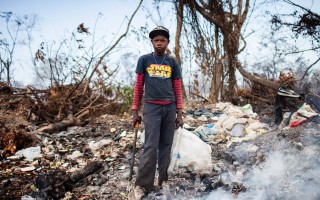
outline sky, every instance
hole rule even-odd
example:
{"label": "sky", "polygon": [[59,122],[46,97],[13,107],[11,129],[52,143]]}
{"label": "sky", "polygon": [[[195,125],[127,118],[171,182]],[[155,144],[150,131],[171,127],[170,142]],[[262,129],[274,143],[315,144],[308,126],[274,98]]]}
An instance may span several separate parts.
{"label": "sky", "polygon": [[[81,23],[84,23],[85,27],[89,27],[89,30],[92,34],[96,22],[96,32],[95,36],[102,45],[108,45],[123,33],[126,27],[127,19],[137,7],[139,0],[75,0],[58,0],[52,1],[30,0],[0,0],[0,12],[6,12],[10,11],[17,15],[31,14],[35,14],[40,18],[32,34],[33,38],[32,49],[34,51],[38,48],[41,41],[53,41],[60,42],[65,38],[70,36],[71,32],[76,31],[77,26]],[[152,0],[144,0],[143,7],[138,12],[132,22],[132,27],[137,28],[148,24],[148,31],[158,25],[165,25],[171,32],[172,39],[174,37],[175,25],[175,16],[171,14],[171,3],[165,3],[161,5],[161,14],[163,21],[159,21],[158,13],[153,9]],[[247,59],[250,60],[265,56],[256,48],[266,30],[266,25],[261,21],[267,20],[263,14],[270,8],[261,6],[257,2],[256,6],[260,6],[260,10],[252,14],[246,32],[247,47],[243,56]],[[30,66],[30,54],[25,46],[18,46],[16,52],[14,59],[14,70],[15,79],[26,84],[31,84],[33,80],[34,72]],[[152,47],[149,41],[140,41],[132,34],[122,42],[122,46],[126,47],[126,51],[141,55],[152,51]],[[306,7],[311,7],[313,11],[320,12],[320,1],[316,0],[303,0]],[[281,12],[287,9],[288,5],[280,5],[272,8],[274,12]],[[0,21],[0,31],[4,33],[4,20]],[[112,64],[115,66],[120,54],[116,52],[113,56],[117,57]],[[172,50],[174,42],[170,42],[169,47]],[[302,41],[301,46],[306,45]],[[135,68],[135,64],[132,65],[131,68]],[[121,55],[125,52],[121,50]],[[248,59],[248,56],[254,58]],[[302,1],[296,0],[297,3]]]}
{"label": "sky", "polygon": [[[98,17],[99,13],[103,13],[101,19],[99,19],[100,27],[99,26],[100,33],[110,33],[116,31],[122,23],[125,17],[133,12],[137,6],[139,1],[135,0],[112,0],[102,1],[96,0],[88,1],[84,0],[70,1],[57,0],[53,1],[29,0],[28,1],[22,0],[0,0],[1,6],[0,11],[11,11],[18,15],[35,13],[39,16],[40,20],[37,26],[40,34],[48,38],[57,39],[58,37],[62,37],[65,31],[71,31],[75,30],[78,24],[83,23],[90,27],[93,27]],[[144,19],[144,15],[141,11],[137,13],[136,21],[140,21]]]}
{"label": "sky", "polygon": [[[12,12],[17,15],[21,16],[25,14],[35,14],[40,18],[32,34],[33,40],[33,52],[39,47],[40,42],[44,40],[60,42],[65,38],[70,36],[72,31],[76,31],[77,26],[83,22],[85,27],[89,27],[89,32],[93,32],[95,24],[96,23],[95,39],[104,41],[108,45],[124,33],[128,19],[137,7],[139,2],[138,0],[93,0],[89,1],[85,0],[69,1],[58,0],[52,1],[30,0],[0,0],[1,7],[0,12]],[[25,62],[30,62],[30,55],[27,48],[19,46],[16,52],[14,61],[15,69],[15,79],[22,81],[26,84],[31,84],[34,79],[26,77],[32,77],[34,73],[30,67],[26,66]],[[152,29],[155,25],[150,19],[146,19],[146,13],[142,10],[151,9],[152,5],[150,0],[143,3],[143,8],[138,11],[132,22],[133,27],[144,26],[147,21]],[[139,54],[143,54],[152,50],[150,43],[145,44],[136,41],[133,37],[125,39],[124,44],[128,50]],[[1,29],[5,28],[4,19],[0,23]],[[167,24],[170,29],[171,24]]]}

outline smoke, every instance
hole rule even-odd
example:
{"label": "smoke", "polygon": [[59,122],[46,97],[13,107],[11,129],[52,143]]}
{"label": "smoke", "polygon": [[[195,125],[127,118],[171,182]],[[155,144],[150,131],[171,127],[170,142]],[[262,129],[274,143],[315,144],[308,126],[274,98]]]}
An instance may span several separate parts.
{"label": "smoke", "polygon": [[[235,181],[244,185],[248,189],[244,192],[240,192],[236,197],[230,191],[226,191],[221,188],[213,192],[207,197],[204,199],[234,199],[245,200],[252,199],[256,200],[279,199],[320,199],[320,191],[319,187],[320,183],[320,147],[317,139],[311,144],[305,146],[301,143],[299,148],[294,147],[294,145],[283,142],[278,141],[277,148],[269,153],[266,158],[265,162],[258,165],[251,166],[244,164],[239,168],[248,168],[242,177],[237,175],[242,173],[232,172],[228,172],[229,175],[223,175],[224,179],[223,182],[228,183]],[[236,149],[236,155],[242,157],[248,154],[248,149],[242,147]],[[231,177],[230,174],[234,174]]]}

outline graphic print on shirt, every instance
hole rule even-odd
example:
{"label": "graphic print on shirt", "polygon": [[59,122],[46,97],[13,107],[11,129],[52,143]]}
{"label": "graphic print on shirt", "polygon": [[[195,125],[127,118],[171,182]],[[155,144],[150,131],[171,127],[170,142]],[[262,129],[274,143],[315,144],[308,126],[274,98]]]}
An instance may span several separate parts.
{"label": "graphic print on shirt", "polygon": [[151,64],[148,68],[147,66],[147,71],[150,77],[166,78],[170,78],[172,73],[172,69],[171,67],[167,65],[163,65]]}

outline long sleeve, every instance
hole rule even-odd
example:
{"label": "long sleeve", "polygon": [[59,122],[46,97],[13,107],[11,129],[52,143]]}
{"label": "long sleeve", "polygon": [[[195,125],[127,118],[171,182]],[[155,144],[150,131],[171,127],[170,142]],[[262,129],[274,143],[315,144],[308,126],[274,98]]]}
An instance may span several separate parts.
{"label": "long sleeve", "polygon": [[136,83],[134,89],[134,93],[132,105],[132,109],[134,110],[138,110],[140,105],[141,105],[141,101],[143,94],[144,90],[143,92],[144,78],[144,74],[138,73],[136,75]]}
{"label": "long sleeve", "polygon": [[179,109],[183,108],[182,97],[182,89],[181,78],[177,78],[179,79],[174,79],[173,82],[173,87],[176,99],[176,105],[178,109]]}

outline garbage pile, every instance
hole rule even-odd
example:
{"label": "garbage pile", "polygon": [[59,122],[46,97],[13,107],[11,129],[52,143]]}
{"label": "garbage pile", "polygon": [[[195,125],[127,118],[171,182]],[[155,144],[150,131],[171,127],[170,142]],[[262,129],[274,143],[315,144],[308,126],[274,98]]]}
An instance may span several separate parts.
{"label": "garbage pile", "polygon": [[[71,127],[64,131],[58,133],[50,134],[34,131],[30,133],[41,139],[41,142],[34,146],[17,151],[13,156],[2,157],[1,163],[0,194],[0,199],[71,199],[76,197],[79,199],[100,199],[121,198],[126,196],[128,183],[127,179],[129,172],[129,162],[131,154],[133,132],[130,124],[127,123],[128,119],[122,119],[114,115],[104,115],[88,126],[81,127],[77,126]],[[139,150],[142,145],[138,145]]]}
{"label": "garbage pile", "polygon": [[[184,114],[185,125],[183,130],[197,145],[197,149],[190,148],[196,156],[192,155],[187,160],[192,163],[192,159],[206,158],[196,162],[202,163],[210,159],[209,167],[203,167],[208,170],[198,170],[200,165],[180,162],[187,152],[187,147],[173,148],[172,153],[176,158],[174,167],[170,169],[169,187],[165,190],[156,190],[146,195],[143,199],[203,199],[207,198],[224,199],[267,199],[293,197],[291,191],[306,191],[310,189],[310,193],[307,197],[302,193],[297,194],[300,198],[309,197],[314,200],[320,197],[317,187],[320,182],[319,163],[320,143],[320,122],[318,114],[309,110],[313,115],[295,128],[285,123],[283,127],[272,125],[272,113],[262,116],[254,112],[250,104],[241,107],[235,106],[230,103],[207,104],[197,108],[187,108]],[[20,133],[34,136],[32,140],[9,156],[2,156],[1,160],[0,193],[0,199],[63,199],[67,200],[76,199],[127,199],[128,192],[132,189],[136,174],[133,175],[133,182],[128,181],[134,133],[130,118],[121,118],[115,115],[103,115],[83,126],[72,126],[61,132],[51,134],[30,129],[27,133]],[[139,162],[139,158],[142,152],[143,124],[138,133],[137,151],[135,163]],[[0,146],[3,154],[4,143],[2,138]],[[276,185],[271,185],[279,177]],[[11,131],[4,127],[0,130]],[[137,163],[133,170],[137,172]]]}
{"label": "garbage pile", "polygon": [[215,198],[220,199],[314,199],[320,199],[320,192],[317,187],[320,183],[319,155],[320,151],[320,119],[319,116],[300,126],[292,128],[288,126],[284,128],[269,132],[258,137],[251,142],[243,142],[224,150],[227,155],[223,160],[218,162],[230,161],[224,163],[225,168],[221,174],[223,184],[229,184],[238,183],[246,189],[235,196],[231,189],[225,189],[222,187],[212,192],[207,199]]}
{"label": "garbage pile", "polygon": [[188,118],[190,123],[200,119],[205,122],[210,122],[194,129],[187,126],[204,141],[211,144],[213,151],[213,170],[219,174],[219,188],[213,191],[202,199],[291,199],[300,199],[304,198],[311,199],[316,199],[320,198],[320,193],[316,186],[320,184],[319,154],[320,152],[320,116],[310,106],[305,103],[295,113],[285,113],[286,116],[279,126],[275,126],[271,123],[263,123],[262,118],[253,113],[250,105],[246,105],[242,107],[237,107],[227,103],[220,103],[211,109],[194,112]]}
{"label": "garbage pile", "polygon": [[[253,139],[259,135],[266,133],[270,128],[269,124],[260,121],[257,114],[253,112],[252,107],[249,103],[243,107],[235,106],[228,102],[223,102],[215,104],[215,106],[206,110],[199,110],[194,112],[190,111],[187,111],[185,128],[194,131],[192,132],[204,141],[210,144],[215,144],[221,140],[219,139],[228,140],[228,146],[233,142],[240,142],[240,141]],[[200,121],[204,123],[197,127],[193,127],[188,123],[193,124],[194,121]]]}

